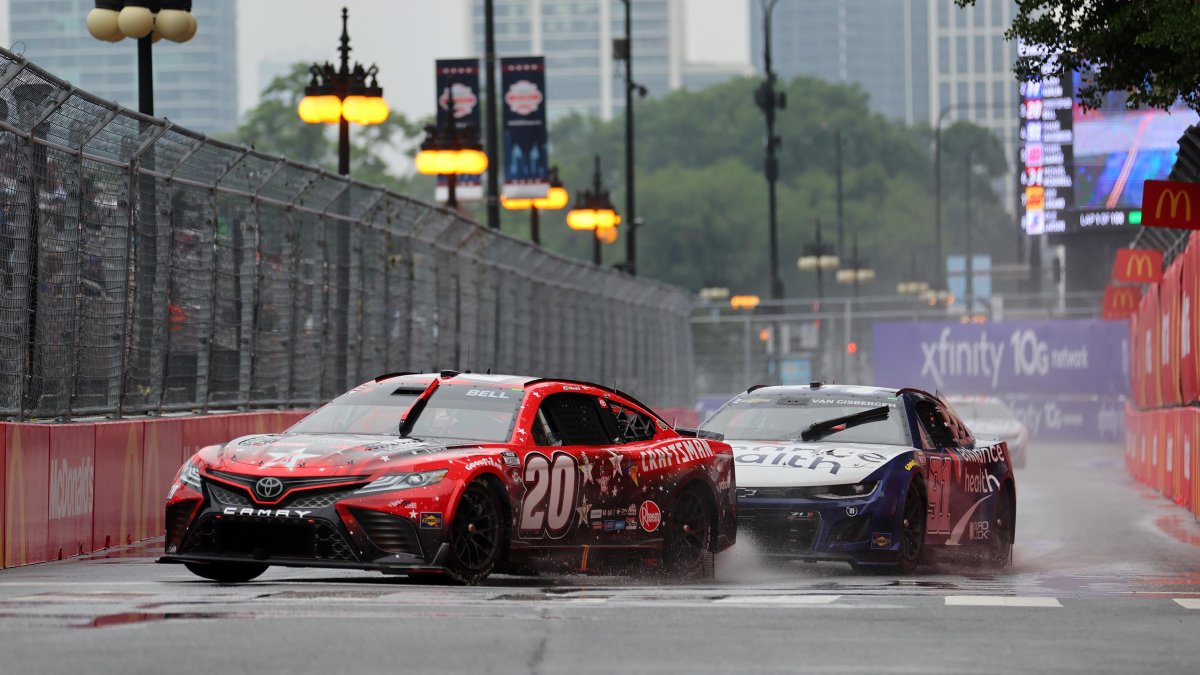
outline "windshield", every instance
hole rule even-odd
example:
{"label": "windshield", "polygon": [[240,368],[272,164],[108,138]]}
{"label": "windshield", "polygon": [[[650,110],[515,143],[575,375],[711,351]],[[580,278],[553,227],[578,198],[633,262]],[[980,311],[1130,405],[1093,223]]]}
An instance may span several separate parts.
{"label": "windshield", "polygon": [[508,389],[502,388],[443,384],[432,395],[421,409],[413,411],[418,415],[407,435],[420,438],[445,438],[492,442],[505,442],[510,437],[519,405],[523,397],[523,388]]}
{"label": "windshield", "polygon": [[425,387],[408,385],[362,388],[351,391],[337,398],[294,425],[289,431],[296,433],[348,433],[378,435],[399,435],[401,419],[405,413],[424,391]]}
{"label": "windshield", "polygon": [[837,397],[751,394],[739,398],[728,404],[701,426],[702,430],[723,433],[725,440],[797,441],[805,430],[821,422],[856,414],[886,405],[892,413],[863,423],[835,427],[820,434],[822,438],[833,441],[911,446],[905,429],[899,401],[886,401],[871,399],[857,400]]}

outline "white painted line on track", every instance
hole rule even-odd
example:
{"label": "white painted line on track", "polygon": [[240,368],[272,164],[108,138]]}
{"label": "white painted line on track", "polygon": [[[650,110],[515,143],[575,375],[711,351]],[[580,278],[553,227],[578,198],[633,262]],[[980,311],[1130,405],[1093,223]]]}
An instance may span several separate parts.
{"label": "white painted line on track", "polygon": [[945,597],[945,606],[985,606],[1008,607],[1063,607],[1058,599],[1051,597],[1025,596],[980,596],[952,595]]}
{"label": "white painted line on track", "polygon": [[1174,601],[1185,609],[1193,610],[1200,609],[1200,599],[1196,598],[1175,598]]}
{"label": "white painted line on track", "polygon": [[839,599],[841,595],[769,595],[767,596],[731,596],[713,600],[713,604],[758,605],[823,605],[832,603]]}

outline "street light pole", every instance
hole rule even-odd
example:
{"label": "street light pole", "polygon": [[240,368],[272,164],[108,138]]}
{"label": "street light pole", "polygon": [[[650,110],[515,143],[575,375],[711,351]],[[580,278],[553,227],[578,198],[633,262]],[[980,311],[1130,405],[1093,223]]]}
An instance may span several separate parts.
{"label": "street light pole", "polygon": [[836,193],[837,236],[837,250],[840,254],[844,250],[843,181],[842,148],[840,129],[834,129],[835,153]]}
{"label": "street light pole", "polygon": [[968,316],[973,316],[975,300],[974,289],[973,240],[973,217],[972,188],[974,173],[974,153],[980,147],[981,143],[977,143],[969,149],[966,156],[965,179],[966,183],[965,204],[966,217],[965,222],[966,258],[965,262],[966,276],[965,285],[966,301],[966,311]]}
{"label": "street light pole", "polygon": [[775,110],[785,108],[786,99],[784,94],[775,92],[775,75],[772,69],[771,48],[771,15],[778,0],[762,0],[764,40],[764,59],[765,81],[756,92],[756,103],[764,112],[767,132],[765,145],[766,149],[765,172],[768,183],[769,203],[769,248],[770,290],[772,299],[781,300],[784,294],[782,281],[779,273],[778,254],[777,199],[776,185],[778,178],[778,162],[776,152],[781,139],[775,135]]}
{"label": "street light pole", "polygon": [[637,263],[636,235],[637,231],[635,188],[634,125],[633,93],[635,88],[632,73],[632,39],[631,28],[632,0],[622,0],[625,7],[624,26],[626,43],[625,62],[625,92],[626,96],[625,127],[626,218],[628,224],[626,230],[626,256],[625,271],[631,275],[636,275]]}
{"label": "street light pole", "polygon": [[153,68],[152,51],[152,37],[148,35],[137,39],[138,69],[139,112],[149,116],[154,116]]}
{"label": "street light pole", "polygon": [[485,16],[485,67],[487,72],[486,99],[486,149],[488,157],[488,166],[492,168],[487,173],[487,189],[486,202],[488,226],[492,229],[500,229],[498,176],[500,164],[498,155],[497,114],[497,99],[495,75],[496,67],[494,13],[493,0],[484,0]]}

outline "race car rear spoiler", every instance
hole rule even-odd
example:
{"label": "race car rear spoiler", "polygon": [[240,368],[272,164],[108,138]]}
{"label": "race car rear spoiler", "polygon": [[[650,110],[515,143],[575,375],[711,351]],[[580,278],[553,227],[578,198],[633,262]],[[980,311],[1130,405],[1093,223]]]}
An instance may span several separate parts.
{"label": "race car rear spoiler", "polygon": [[711,431],[696,429],[681,427],[675,427],[675,431],[682,436],[719,441],[724,441],[724,434]]}

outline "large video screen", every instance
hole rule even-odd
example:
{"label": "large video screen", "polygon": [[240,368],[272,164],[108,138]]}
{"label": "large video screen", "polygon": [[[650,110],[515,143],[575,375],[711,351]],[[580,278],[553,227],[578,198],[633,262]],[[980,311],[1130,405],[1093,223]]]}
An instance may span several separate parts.
{"label": "large video screen", "polygon": [[1081,80],[1078,72],[1069,77],[1048,75],[1039,82],[1021,83],[1021,112],[1020,150],[1022,225],[1027,234],[1087,232],[1140,225],[1143,181],[1166,178],[1175,162],[1179,138],[1189,126],[1200,122],[1200,116],[1180,104],[1171,110],[1127,110],[1124,93],[1106,94],[1099,109],[1085,111],[1073,99]]}

